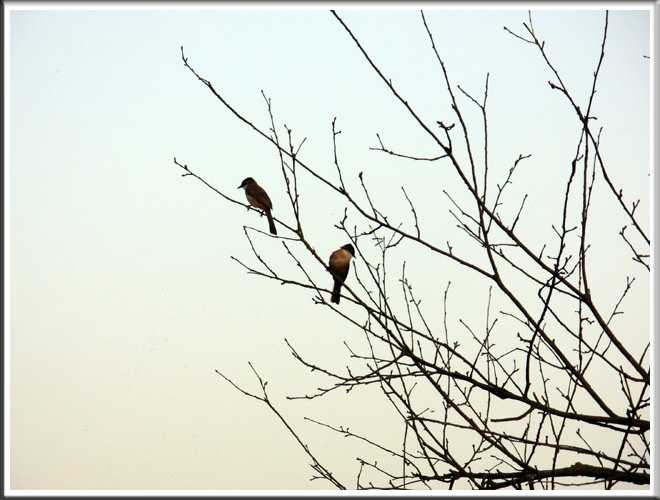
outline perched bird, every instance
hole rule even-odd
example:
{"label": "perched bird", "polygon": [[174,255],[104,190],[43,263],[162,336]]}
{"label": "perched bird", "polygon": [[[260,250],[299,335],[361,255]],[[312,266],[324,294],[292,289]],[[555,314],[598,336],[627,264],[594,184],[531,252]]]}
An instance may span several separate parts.
{"label": "perched bird", "polygon": [[272,203],[268,195],[262,187],[258,185],[256,181],[253,178],[249,177],[244,179],[238,189],[243,188],[247,199],[250,205],[262,210],[267,216],[269,225],[270,233],[276,235],[277,231],[272,216],[271,211],[273,207]]}
{"label": "perched bird", "polygon": [[329,267],[334,279],[334,286],[331,298],[331,302],[339,305],[341,288],[349,272],[351,258],[355,255],[354,247],[350,244],[346,244],[331,254],[329,261]]}

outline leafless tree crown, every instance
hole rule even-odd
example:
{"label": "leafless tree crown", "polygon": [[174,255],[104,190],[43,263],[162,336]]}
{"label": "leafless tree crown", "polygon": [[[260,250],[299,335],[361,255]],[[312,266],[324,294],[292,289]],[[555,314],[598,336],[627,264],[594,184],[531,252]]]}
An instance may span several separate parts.
{"label": "leafless tree crown", "polygon": [[[242,388],[224,373],[217,373],[245,395],[261,401],[276,414],[310,458],[315,479],[324,479],[338,489],[386,488],[541,489],[599,484],[608,489],[617,484],[649,485],[649,404],[650,396],[649,343],[641,350],[639,339],[648,339],[648,331],[631,331],[632,323],[623,317],[625,299],[638,280],[650,279],[650,239],[639,212],[640,200],[631,201],[616,187],[601,147],[601,132],[592,113],[608,34],[609,13],[604,13],[601,50],[593,71],[593,83],[587,100],[578,103],[534,28],[531,13],[519,32],[504,27],[508,35],[533,48],[548,69],[550,91],[559,93],[579,127],[569,162],[537,175],[563,183],[560,207],[551,226],[535,228],[544,238],[531,237],[527,217],[528,194],[517,200],[507,198],[516,175],[533,159],[531,154],[521,154],[504,170],[489,165],[488,74],[482,95],[474,96],[452,81],[423,11],[420,18],[453,112],[428,123],[379,67],[344,20],[332,10],[333,17],[389,91],[415,122],[419,132],[435,144],[436,153],[428,156],[392,150],[378,133],[373,155],[391,155],[416,164],[430,162],[454,173],[461,189],[442,192],[461,239],[439,241],[423,212],[431,204],[418,205],[401,185],[401,200],[410,218],[401,222],[390,210],[396,199],[384,207],[375,200],[366,176],[342,165],[336,118],[331,124],[334,171],[331,176],[304,160],[303,141],[296,143],[291,128],[277,125],[270,99],[263,95],[270,119],[269,128],[260,128],[193,68],[181,47],[182,63],[232,113],[277,150],[291,217],[275,217],[281,229],[277,236],[298,274],[280,273],[277,262],[259,251],[254,238],[272,238],[264,230],[244,227],[256,263],[234,257],[249,273],[308,290],[316,304],[327,307],[364,335],[362,344],[347,346],[353,368],[338,372],[287,344],[298,363],[325,376],[326,386],[313,393],[289,397],[313,401],[344,389],[380,394],[398,416],[400,424],[391,434],[401,436],[400,446],[391,446],[392,440],[354,432],[334,421],[305,420],[368,445],[382,460],[357,457],[356,477],[350,479],[322,464],[322,457],[307,444],[294,423],[283,416],[268,396],[264,379],[253,369],[261,388],[256,393]],[[342,291],[341,306],[329,303],[332,281],[328,278],[327,255],[316,252],[326,244],[308,238],[299,181],[305,178],[333,195],[344,215],[336,222],[340,245],[350,241],[355,247],[354,265]],[[599,216],[591,207],[597,191],[626,222],[610,229],[637,265],[637,275],[606,283],[620,290],[614,307],[602,305],[601,290],[592,288],[595,273],[604,273],[594,263],[589,222]],[[484,310],[475,310],[475,318],[453,318],[452,303],[474,300],[473,296],[454,297],[452,281],[436,279],[436,297],[424,297],[435,311],[426,310],[409,275],[417,263],[395,258],[422,250],[425,258],[459,270],[475,284],[474,293],[487,301]],[[212,185],[175,158],[173,163],[232,203],[255,209]],[[466,106],[482,118],[475,123],[467,121]],[[430,320],[438,310],[441,321]]]}

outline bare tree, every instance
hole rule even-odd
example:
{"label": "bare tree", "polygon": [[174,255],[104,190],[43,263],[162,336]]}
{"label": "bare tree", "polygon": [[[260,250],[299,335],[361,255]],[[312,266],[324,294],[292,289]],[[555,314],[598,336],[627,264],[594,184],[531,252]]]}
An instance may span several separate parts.
{"label": "bare tree", "polygon": [[[543,237],[531,236],[526,208],[529,197],[508,197],[513,180],[533,155],[520,153],[505,172],[489,166],[488,74],[483,94],[474,97],[452,81],[423,12],[419,24],[427,36],[454,114],[430,123],[423,118],[378,66],[344,20],[332,10],[334,18],[390,92],[416,123],[420,134],[432,140],[438,153],[428,156],[391,150],[378,134],[374,154],[393,155],[411,162],[432,162],[452,170],[460,180],[461,190],[444,193],[458,231],[441,242],[422,220],[420,208],[401,186],[401,200],[409,209],[409,220],[401,221],[373,199],[363,173],[348,179],[341,160],[336,119],[332,123],[335,174],[323,176],[321,169],[305,162],[291,129],[277,125],[270,99],[264,96],[271,127],[264,130],[243,114],[193,68],[181,47],[182,62],[227,109],[277,150],[293,218],[276,221],[283,230],[278,237],[298,272],[282,274],[276,262],[260,253],[254,239],[273,237],[258,229],[244,228],[255,259],[253,265],[233,256],[249,273],[308,290],[316,303],[328,308],[364,334],[362,345],[347,346],[353,367],[338,372],[288,346],[298,363],[326,376],[326,386],[313,393],[289,397],[310,400],[358,387],[379,393],[399,415],[404,437],[400,446],[325,421],[306,420],[368,445],[384,459],[361,461],[354,488],[545,489],[599,484],[608,490],[618,483],[649,485],[649,407],[650,395],[649,342],[640,350],[638,338],[648,339],[648,331],[631,331],[621,307],[637,279],[648,279],[650,239],[637,211],[641,200],[629,201],[611,179],[592,111],[608,34],[608,13],[604,14],[601,51],[593,71],[593,85],[586,101],[580,103],[569,89],[534,28],[531,14],[520,30],[505,29],[509,35],[533,48],[548,69],[550,89],[561,94],[579,128],[571,161],[541,175],[563,183],[561,206],[549,227],[534,227]],[[304,176],[332,194],[344,211],[336,226],[355,247],[355,263],[342,291],[342,307],[329,303],[331,279],[319,283],[317,269],[329,270],[326,256],[316,253],[317,242],[307,239],[298,181]],[[607,284],[621,289],[614,307],[603,306],[591,285],[594,272],[590,225],[596,188],[628,222],[610,231],[624,242],[637,266],[637,275]],[[428,258],[463,269],[475,284],[475,294],[488,297],[485,310],[452,321],[452,303],[472,297],[454,297],[450,280],[440,287],[442,323],[432,322],[408,274],[415,264],[393,254],[402,247],[423,250]],[[293,425],[276,408],[266,392],[266,382],[254,371],[261,387],[257,393],[245,390],[225,373],[217,373],[245,395],[260,400],[278,416],[310,458],[316,474],[341,490],[349,487],[344,479],[324,466]],[[173,163],[232,203],[255,209],[216,188],[175,158]],[[482,120],[470,124],[465,108],[477,109]]]}

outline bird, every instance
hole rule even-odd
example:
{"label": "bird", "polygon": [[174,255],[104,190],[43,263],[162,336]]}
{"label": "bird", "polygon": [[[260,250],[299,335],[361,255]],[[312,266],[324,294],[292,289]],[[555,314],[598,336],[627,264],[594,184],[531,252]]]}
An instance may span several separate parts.
{"label": "bird", "polygon": [[238,189],[243,188],[248,201],[252,206],[262,210],[266,215],[268,219],[270,233],[277,236],[277,232],[271,212],[273,205],[268,195],[262,187],[258,185],[256,181],[251,177],[247,177],[242,182]]}
{"label": "bird", "polygon": [[346,244],[331,254],[329,261],[329,271],[333,274],[334,282],[334,286],[331,298],[331,303],[339,304],[341,288],[349,272],[351,258],[354,257],[355,253],[354,247],[350,244]]}

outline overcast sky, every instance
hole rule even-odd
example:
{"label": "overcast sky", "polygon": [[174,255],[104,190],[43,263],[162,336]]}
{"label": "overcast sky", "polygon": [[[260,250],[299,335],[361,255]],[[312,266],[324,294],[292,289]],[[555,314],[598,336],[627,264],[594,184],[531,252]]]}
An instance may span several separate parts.
{"label": "overcast sky", "polygon": [[[148,4],[130,11],[131,4],[38,4],[8,2],[5,12],[6,160],[6,254],[10,293],[5,295],[9,376],[9,481],[11,489],[204,489],[321,489],[330,485],[310,480],[309,460],[268,408],[239,394],[214,372],[217,368],[251,391],[258,388],[247,361],[268,381],[272,399],[347,483],[353,485],[358,463],[344,459],[343,438],[301,419],[303,403],[283,398],[315,389],[317,382],[293,360],[284,338],[305,353],[320,353],[339,365],[347,354],[343,342],[359,335],[326,308],[313,304],[313,293],[249,275],[230,256],[255,263],[242,226],[266,227],[266,219],[226,201],[195,178],[182,176],[174,157],[218,189],[242,200],[238,185],[250,175],[269,191],[277,218],[290,218],[276,151],[226,110],[181,62],[181,45],[191,65],[245,115],[266,129],[270,124],[261,91],[271,98],[276,119],[292,128],[306,162],[332,174],[331,120],[338,118],[340,157],[353,184],[359,171],[374,184],[378,200],[400,199],[402,184],[418,201],[422,217],[438,216],[438,228],[456,226],[449,215],[437,214],[439,170],[403,162],[368,149],[377,145],[376,133],[403,152],[436,155],[429,142],[419,142],[410,121],[325,5],[294,4],[289,10],[228,10],[220,4]],[[427,19],[453,80],[478,97],[488,74],[491,163],[505,173],[520,154],[531,154],[536,163],[570,161],[576,136],[570,108],[547,84],[551,76],[533,48],[505,32],[504,26],[523,34],[528,5],[512,4],[513,10],[448,10],[445,4],[424,3]],[[611,11],[607,48],[596,105],[612,175],[630,197],[643,199],[639,215],[649,228],[650,144],[650,4],[628,3]],[[446,97],[418,10],[383,10],[376,4],[338,12],[384,71],[431,121],[440,120]],[[604,18],[603,5],[587,3],[582,10],[533,10],[534,25],[578,99],[587,97],[600,48]],[[334,226],[344,211],[312,187],[302,200],[317,207],[308,235],[324,257],[347,241]],[[332,423],[382,426],[357,398],[324,402],[314,410]],[[649,283],[640,282],[629,303],[640,331],[649,331]],[[424,283],[424,271],[417,271],[422,291],[444,290],[450,278],[461,291],[460,276],[443,275],[440,283]],[[279,242],[262,237],[258,247],[265,253],[282,251]],[[455,307],[460,309],[486,300],[483,294]],[[608,227],[606,215],[594,224],[594,232]]]}

